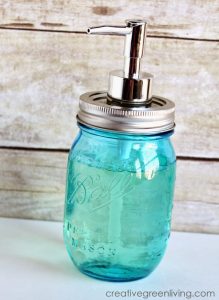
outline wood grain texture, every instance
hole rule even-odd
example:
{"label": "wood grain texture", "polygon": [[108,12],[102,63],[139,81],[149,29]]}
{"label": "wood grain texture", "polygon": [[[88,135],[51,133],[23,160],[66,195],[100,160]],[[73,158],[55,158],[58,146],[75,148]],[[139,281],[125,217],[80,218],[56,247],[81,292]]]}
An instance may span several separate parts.
{"label": "wood grain texture", "polygon": [[114,24],[123,25],[123,20],[130,18],[146,18],[150,24],[149,29],[149,35],[205,39],[219,39],[218,21],[219,3],[217,0],[206,1],[204,0],[186,0],[182,1],[170,0],[159,0],[155,1],[151,0],[143,1],[145,0],[116,0],[108,1],[104,0],[90,1],[86,0],[82,1],[53,0],[49,1],[44,0],[38,1],[28,1],[24,0],[10,1],[0,0],[0,27],[10,28],[50,30],[77,31],[86,31],[86,28],[92,25]]}
{"label": "wood grain texture", "polygon": [[[1,167],[0,178],[0,216],[50,220],[62,220],[63,216],[64,197],[66,169],[67,154],[58,152],[30,151],[21,151],[0,149],[0,163]],[[192,161],[178,160],[176,189],[173,216],[173,229],[181,231],[207,232],[212,233],[219,233],[219,210],[218,195],[219,191],[218,168],[219,163],[204,161]]]}
{"label": "wood grain texture", "polygon": [[[0,63],[0,146],[66,149],[70,147],[77,130],[74,118],[78,108],[78,98],[81,93],[88,91],[105,89],[107,85],[108,72],[122,65],[122,58],[123,40],[119,37],[93,37],[80,34],[48,33],[37,32],[0,30],[0,54],[1,58]],[[173,99],[176,103],[176,133],[173,137],[177,155],[214,158],[218,157],[218,114],[215,113],[218,108],[219,70],[219,43],[212,43],[150,38],[147,43],[146,57],[143,69],[156,75],[154,83],[154,94]]]}

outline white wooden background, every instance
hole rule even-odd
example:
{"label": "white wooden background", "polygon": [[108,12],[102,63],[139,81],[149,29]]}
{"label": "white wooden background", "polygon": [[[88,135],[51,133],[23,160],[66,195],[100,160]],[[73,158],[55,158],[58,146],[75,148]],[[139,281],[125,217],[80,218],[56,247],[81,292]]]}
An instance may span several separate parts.
{"label": "white wooden background", "polygon": [[123,41],[121,37],[107,36],[87,36],[85,32],[87,27],[92,25],[113,24],[123,25],[126,18],[147,18],[149,23],[144,70],[155,74],[154,93],[174,100],[176,104],[176,131],[173,139],[178,158],[178,165],[173,222],[173,230],[219,233],[218,143],[218,134],[219,54],[219,0],[186,0],[182,1],[170,0],[140,0],[86,1],[48,0],[36,1],[14,0],[0,0],[0,216],[54,220],[61,220],[63,213],[66,161],[68,150],[77,131],[75,119],[79,96],[82,92],[106,89],[108,72],[122,64]]}

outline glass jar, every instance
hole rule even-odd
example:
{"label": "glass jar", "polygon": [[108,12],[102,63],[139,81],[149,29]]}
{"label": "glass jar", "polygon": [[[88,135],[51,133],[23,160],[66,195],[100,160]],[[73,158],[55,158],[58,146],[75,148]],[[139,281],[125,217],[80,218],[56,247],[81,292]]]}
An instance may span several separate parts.
{"label": "glass jar", "polygon": [[161,260],[164,254],[170,233],[170,227],[175,177],[176,157],[170,139],[172,132],[154,135],[147,135],[119,133],[94,129],[79,125],[80,132],[70,151],[68,161],[66,195],[64,222],[64,238],[67,250],[73,262],[81,272],[96,278],[112,281],[128,281],[137,279],[147,276],[154,270]]}

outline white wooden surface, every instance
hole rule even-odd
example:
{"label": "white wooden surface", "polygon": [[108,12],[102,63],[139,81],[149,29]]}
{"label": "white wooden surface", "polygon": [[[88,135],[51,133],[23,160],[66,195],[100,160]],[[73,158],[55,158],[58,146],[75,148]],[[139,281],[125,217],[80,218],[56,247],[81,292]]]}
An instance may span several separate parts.
{"label": "white wooden surface", "polygon": [[[0,216],[50,220],[62,220],[63,216],[66,168],[67,160],[67,153],[38,151],[4,150],[0,150],[0,164],[2,172],[0,178]],[[219,163],[213,162],[178,160],[177,165],[177,175],[172,227],[176,230],[219,233],[219,210],[218,199],[215,195],[219,194],[218,187],[218,167]]]}
{"label": "white wooden surface", "polygon": [[[80,300],[102,300],[107,299],[106,294],[107,291],[127,291],[128,289],[134,291],[170,291],[168,290],[192,292],[199,291],[212,291],[216,293],[216,297],[209,298],[206,297],[201,299],[218,299],[219,290],[218,286],[219,268],[219,262],[218,258],[219,248],[219,236],[213,235],[172,232],[166,254],[157,269],[148,277],[138,281],[126,283],[114,283],[99,281],[88,277],[78,272],[69,259],[62,240],[62,226],[60,223],[50,222],[8,219],[0,219],[0,233],[1,237],[0,258],[0,298],[11,300],[46,300],[50,299],[55,300],[67,300],[71,299]],[[136,296],[129,299],[139,299]],[[118,299],[115,296],[110,299]],[[174,299],[170,297],[166,299]],[[180,297],[176,299],[184,299]]]}
{"label": "white wooden surface", "polygon": [[86,28],[91,25],[114,24],[123,25],[125,19],[145,17],[149,23],[145,58],[143,69],[155,75],[154,93],[176,101],[176,131],[173,138],[177,155],[180,159],[178,164],[176,193],[173,220],[173,229],[180,230],[219,233],[218,208],[219,195],[218,190],[219,178],[218,174],[219,132],[218,108],[219,72],[219,31],[218,22],[219,0],[189,0],[182,1],[168,0],[148,1],[140,0],[84,1],[50,0],[34,1],[18,0],[14,1],[0,0],[0,148],[4,148],[0,151],[0,215],[5,216],[57,220],[62,219],[66,158],[66,154],[76,134],[75,116],[78,108],[78,98],[81,93],[93,90],[102,90],[106,88],[108,72],[122,65],[122,54],[123,42],[120,37],[98,37],[85,35]]}
{"label": "white wooden surface", "polygon": [[93,1],[85,0],[80,1],[74,0],[70,1],[66,0],[58,0],[25,1],[27,0],[12,1],[0,0],[0,27],[5,28],[11,28],[37,30],[82,31],[86,31],[86,28],[92,24],[101,25],[106,24],[115,24],[124,25],[123,20],[130,18],[146,18],[149,23],[149,34],[157,36],[206,39],[218,40],[219,31],[218,28],[218,14],[219,4],[217,0],[205,1],[207,0],[186,0],[182,1],[170,0],[159,0],[155,1],[151,0],[143,1],[145,0],[113,0],[109,1],[105,0],[97,0]]}
{"label": "white wooden surface", "polygon": [[[0,146],[4,146],[65,149],[70,148],[76,129],[75,116],[77,112],[79,95],[87,91],[100,90],[107,88],[108,76],[109,71],[122,66],[123,38],[119,37],[105,37],[74,34],[0,30],[0,56],[4,59],[0,59]],[[216,99],[218,95],[219,85],[219,43],[174,40],[150,38],[147,42],[145,62],[142,68],[155,75],[153,94],[173,99],[176,104],[176,133],[173,138],[177,155],[182,156],[218,158],[219,149],[218,140],[218,132],[219,117],[215,112],[217,108]]]}

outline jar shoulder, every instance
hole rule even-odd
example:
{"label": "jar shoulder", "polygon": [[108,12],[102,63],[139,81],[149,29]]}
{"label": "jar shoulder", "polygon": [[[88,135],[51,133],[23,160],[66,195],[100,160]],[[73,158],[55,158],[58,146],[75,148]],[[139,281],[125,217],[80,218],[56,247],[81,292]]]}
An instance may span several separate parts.
{"label": "jar shoulder", "polygon": [[119,139],[107,138],[93,135],[91,136],[84,135],[80,132],[74,142],[69,154],[69,163],[77,162],[97,167],[112,169],[114,168],[124,170],[134,171],[138,168],[142,168],[147,165],[152,163],[156,164],[158,168],[167,166],[167,165],[175,163],[176,159],[175,152],[170,137],[159,138],[139,140],[137,139]]}

